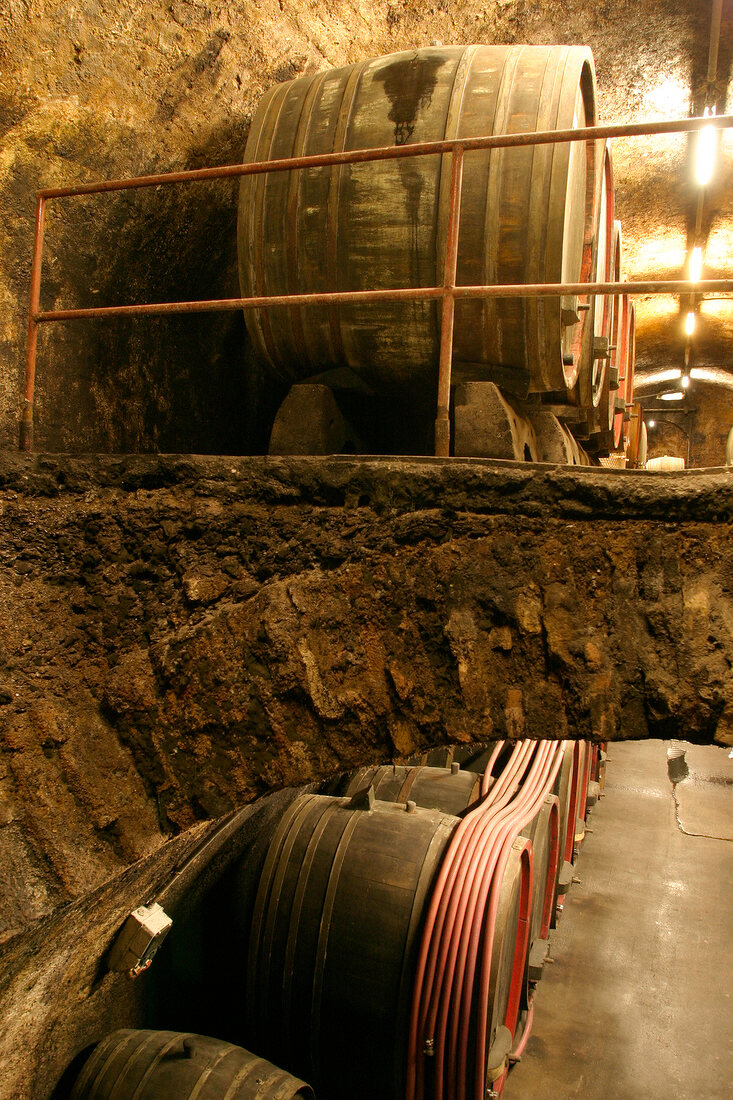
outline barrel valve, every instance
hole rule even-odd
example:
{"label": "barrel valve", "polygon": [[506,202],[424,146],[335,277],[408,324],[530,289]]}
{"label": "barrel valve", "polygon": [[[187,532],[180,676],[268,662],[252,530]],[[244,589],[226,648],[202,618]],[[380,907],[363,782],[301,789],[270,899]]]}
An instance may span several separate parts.
{"label": "barrel valve", "polygon": [[135,978],[149,968],[153,958],[172,925],[172,920],[157,902],[149,906],[141,906],[129,915],[111,949],[108,962],[108,969],[112,971],[126,972],[130,978]]}

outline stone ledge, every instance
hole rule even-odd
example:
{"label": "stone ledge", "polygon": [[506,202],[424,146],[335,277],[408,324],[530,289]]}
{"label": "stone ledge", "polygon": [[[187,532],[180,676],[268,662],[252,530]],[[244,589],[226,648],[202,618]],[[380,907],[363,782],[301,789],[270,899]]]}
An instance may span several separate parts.
{"label": "stone ledge", "polygon": [[416,457],[363,457],[339,456],[324,458],[256,456],[147,455],[22,455],[0,454],[0,491],[38,498],[72,496],[113,489],[129,494],[183,486],[202,496],[219,496],[226,500],[244,499],[269,504],[307,504],[354,508],[366,497],[368,505],[378,510],[440,507],[450,510],[525,515],[548,511],[555,515],[582,518],[732,520],[733,516],[733,466],[660,473],[512,462],[507,460]]}

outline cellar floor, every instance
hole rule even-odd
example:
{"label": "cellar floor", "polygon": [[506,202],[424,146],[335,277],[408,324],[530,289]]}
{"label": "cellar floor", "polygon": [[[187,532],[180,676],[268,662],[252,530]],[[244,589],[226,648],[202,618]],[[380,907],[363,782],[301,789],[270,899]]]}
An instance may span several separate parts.
{"label": "cellar floor", "polygon": [[[573,888],[552,941],[553,965],[547,967],[537,992],[534,1028],[521,1062],[512,1070],[504,1092],[504,1100],[610,1100],[664,1100],[683,1096],[706,1100],[730,1100],[733,1092],[733,845],[720,840],[684,835],[678,827],[667,767],[667,742],[651,741],[610,744],[604,796],[591,815],[590,829],[575,869],[582,881]],[[680,820],[688,831],[733,838],[733,761],[725,749],[674,742],[685,749],[689,774],[676,785]]]}

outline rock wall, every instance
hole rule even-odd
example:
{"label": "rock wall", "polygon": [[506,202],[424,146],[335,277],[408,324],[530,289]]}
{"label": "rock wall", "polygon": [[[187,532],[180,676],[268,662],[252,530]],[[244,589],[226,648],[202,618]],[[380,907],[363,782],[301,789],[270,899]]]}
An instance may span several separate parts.
{"label": "rock wall", "polygon": [[79,459],[38,456],[0,460],[0,591],[4,613],[0,683],[0,887],[3,938],[159,847],[172,834],[280,787],[311,781],[365,763],[392,760],[440,743],[524,736],[603,738],[678,737],[700,742],[733,743],[733,471],[648,475],[479,461],[146,457]]}
{"label": "rock wall", "polygon": [[[0,13],[0,393],[0,449],[15,448],[22,387],[35,190],[40,187],[239,161],[255,105],[267,87],[303,72],[436,42],[588,42],[596,55],[601,115],[616,119],[685,114],[698,97],[709,26],[708,5],[675,0],[576,1],[571,15],[560,0],[528,5],[521,0],[392,0],[377,4],[361,0],[245,0],[233,6],[210,0],[83,0],[72,6],[60,0],[10,0]],[[244,453],[262,451],[280,393],[250,360],[241,316],[225,314],[206,317],[48,325],[41,334],[38,365],[37,449],[60,451],[157,451]],[[210,184],[57,202],[49,207],[42,301],[44,308],[236,295],[235,184]],[[645,240],[684,242],[687,190],[678,168],[687,148],[681,139],[642,156],[637,145],[622,142],[616,150],[618,197],[630,274],[672,274]],[[730,52],[728,23],[721,39],[721,107],[725,100]],[[722,197],[710,188],[711,211],[726,208]],[[666,345],[654,354],[669,359]]]}
{"label": "rock wall", "polygon": [[[726,444],[728,435],[733,425],[733,389],[692,379],[684,400],[678,403],[666,402],[653,398],[646,398],[643,403],[646,420],[655,419],[655,427],[648,429],[648,458],[666,454],[682,457],[690,467],[707,467],[725,464]],[[663,391],[666,387],[662,385],[658,390]],[[679,383],[672,383],[673,388]]]}

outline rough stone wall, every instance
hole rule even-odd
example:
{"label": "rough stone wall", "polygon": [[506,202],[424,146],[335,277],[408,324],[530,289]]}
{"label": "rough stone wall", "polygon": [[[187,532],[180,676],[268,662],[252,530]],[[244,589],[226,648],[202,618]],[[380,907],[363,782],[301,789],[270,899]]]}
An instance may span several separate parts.
{"label": "rough stone wall", "polygon": [[4,614],[0,684],[0,885],[2,934],[5,938],[159,846],[172,834],[285,785],[308,782],[361,764],[392,760],[440,743],[520,736],[607,738],[671,737],[723,744],[733,743],[733,472],[648,475],[477,461],[135,458],[77,460],[41,456],[0,461],[0,592]]}
{"label": "rough stone wall", "polygon": [[696,409],[691,428],[691,465],[721,465],[725,463],[726,440],[733,425],[733,389],[715,386],[694,381],[689,403]]}
{"label": "rough stone wall", "polygon": [[[0,13],[0,327],[0,448],[16,446],[23,366],[35,188],[240,160],[253,108],[267,87],[302,72],[434,42],[578,42],[591,44],[597,61],[600,115],[618,119],[685,114],[698,94],[709,23],[708,5],[675,0],[577,1],[571,11],[559,0],[530,5],[520,0],[392,0],[378,5],[362,0],[248,0],[229,6],[212,0],[84,0],[73,6],[59,0],[9,0]],[[277,395],[249,362],[242,319],[227,314],[204,318],[63,325],[42,332],[38,368],[38,449],[239,453],[261,449]],[[230,183],[58,202],[49,211],[43,306],[55,307],[237,294],[234,242],[235,186]],[[686,146],[680,141],[642,156],[630,142],[617,147],[618,209],[624,224],[629,274],[667,274],[665,256],[641,247],[649,235],[671,240],[670,218],[675,218],[674,240],[683,240],[687,192],[679,168]],[[725,101],[730,49],[726,27],[721,44],[721,98]]]}
{"label": "rough stone wall", "polygon": [[682,456],[690,467],[707,467],[724,465],[727,439],[733,425],[733,389],[692,379],[684,400],[677,405],[650,398],[645,399],[645,419],[655,418],[655,427],[648,432],[648,458],[665,454]]}

